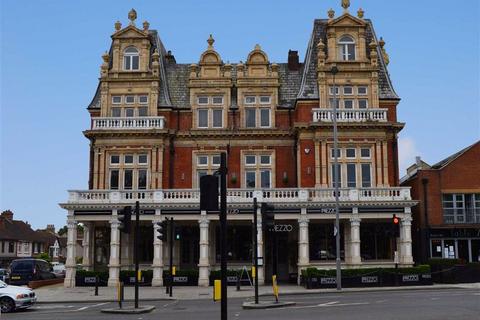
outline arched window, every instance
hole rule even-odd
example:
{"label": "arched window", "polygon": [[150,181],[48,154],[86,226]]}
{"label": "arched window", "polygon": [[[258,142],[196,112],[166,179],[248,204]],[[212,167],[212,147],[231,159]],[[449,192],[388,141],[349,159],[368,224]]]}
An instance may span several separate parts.
{"label": "arched window", "polygon": [[351,61],[355,60],[355,42],[353,38],[349,36],[342,36],[339,41],[340,53],[340,59],[346,61]]}
{"label": "arched window", "polygon": [[124,70],[138,70],[139,68],[139,55],[138,50],[134,47],[129,47],[124,50]]}

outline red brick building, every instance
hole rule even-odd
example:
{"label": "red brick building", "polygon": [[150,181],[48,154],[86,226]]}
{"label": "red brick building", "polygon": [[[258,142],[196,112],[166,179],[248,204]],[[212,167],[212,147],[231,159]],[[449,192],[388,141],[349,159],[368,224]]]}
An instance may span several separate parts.
{"label": "red brick building", "polygon": [[429,258],[458,258],[468,262],[475,262],[480,261],[480,140],[441,161],[431,166],[417,158],[417,162],[407,169],[407,175],[402,180],[402,185],[411,187],[412,197],[420,201],[412,210],[413,216],[413,226],[414,255],[415,261],[424,261]]}
{"label": "red brick building", "polygon": [[[258,44],[249,52],[245,51],[245,62],[225,63],[215,49],[212,35],[207,41],[208,46],[195,63],[177,63],[172,53],[166,49],[157,31],[151,30],[147,21],[140,28],[135,25],[136,11],[129,12],[130,24],[124,28],[117,21],[110,48],[102,57],[100,84],[88,109],[91,116],[91,127],[83,133],[90,141],[89,190],[70,191],[68,202],[60,204],[68,211],[69,237],[66,286],[74,285],[75,268],[73,262],[77,222],[85,225],[83,265],[88,269],[109,269],[109,285],[116,285],[120,269],[132,267],[132,234],[119,236],[118,210],[139,200],[143,211],[141,220],[142,268],[153,269],[153,285],[160,285],[163,266],[168,257],[163,243],[155,237],[156,222],[168,217],[175,218],[178,234],[173,256],[175,265],[182,269],[196,269],[199,273],[199,285],[207,285],[209,272],[219,267],[218,214],[199,211],[199,177],[218,170],[221,152],[228,153],[228,205],[239,213],[229,216],[228,247],[230,268],[250,266],[253,249],[266,261],[258,271],[260,283],[269,278],[272,264],[270,243],[258,225],[258,248],[252,248],[252,199],[275,205],[275,218],[279,223],[288,225],[290,232],[279,235],[279,280],[285,280],[307,267],[333,268],[335,264],[333,168],[333,115],[338,120],[341,218],[341,254],[344,267],[375,266],[393,266],[395,251],[402,266],[412,265],[410,228],[412,200],[408,188],[398,186],[397,134],[405,125],[397,121],[396,109],[400,99],[394,90],[387,69],[388,59],[383,38],[377,38],[371,20],[365,19],[363,9],[351,15],[346,4],[343,13],[336,17],[333,10],[328,11],[328,18],[315,20],[304,61],[300,63],[297,51],[289,51],[287,63],[272,63]],[[402,219],[400,239],[394,239],[389,229],[393,213]],[[335,115],[332,108],[336,100],[339,109]],[[333,65],[340,70],[335,76],[331,73]]]}

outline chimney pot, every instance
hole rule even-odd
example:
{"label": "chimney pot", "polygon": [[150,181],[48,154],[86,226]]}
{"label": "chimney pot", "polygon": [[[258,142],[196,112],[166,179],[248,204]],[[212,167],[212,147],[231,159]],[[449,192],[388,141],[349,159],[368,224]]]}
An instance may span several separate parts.
{"label": "chimney pot", "polygon": [[288,69],[292,71],[298,71],[300,68],[300,66],[298,52],[299,51],[289,50],[288,55]]}

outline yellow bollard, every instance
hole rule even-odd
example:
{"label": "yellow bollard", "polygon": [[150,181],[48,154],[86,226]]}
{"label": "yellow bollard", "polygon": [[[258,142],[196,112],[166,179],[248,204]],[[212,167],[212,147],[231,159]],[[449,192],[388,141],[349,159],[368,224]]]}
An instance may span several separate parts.
{"label": "yellow bollard", "polygon": [[279,291],[278,288],[277,279],[276,275],[273,275],[272,278],[273,293],[276,299],[276,302],[278,302]]}
{"label": "yellow bollard", "polygon": [[172,275],[175,276],[176,274],[176,267],[174,266],[172,266]]}
{"label": "yellow bollard", "polygon": [[252,266],[251,272],[253,280],[256,276],[256,271],[255,266]]}
{"label": "yellow bollard", "polygon": [[214,280],[214,295],[213,300],[216,301],[220,301],[221,299],[221,280]]}
{"label": "yellow bollard", "polygon": [[138,271],[137,277],[139,282],[141,281],[142,277],[142,272],[143,271],[139,270]]}

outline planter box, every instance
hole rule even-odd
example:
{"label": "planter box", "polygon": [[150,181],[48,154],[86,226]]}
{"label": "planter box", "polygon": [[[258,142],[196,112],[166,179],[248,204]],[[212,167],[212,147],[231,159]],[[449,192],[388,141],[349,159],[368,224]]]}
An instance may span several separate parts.
{"label": "planter box", "polygon": [[480,264],[468,264],[466,265],[459,265],[449,266],[445,265],[432,267],[433,271],[432,274],[432,278],[433,282],[438,283],[467,283],[480,282]]}
{"label": "planter box", "polygon": [[[178,275],[174,276],[173,277],[173,286],[198,286],[198,276],[185,276]],[[163,276],[164,286],[168,285],[170,280],[169,276]]]}

